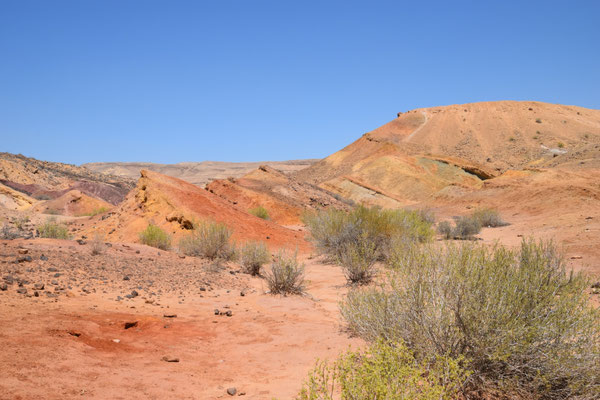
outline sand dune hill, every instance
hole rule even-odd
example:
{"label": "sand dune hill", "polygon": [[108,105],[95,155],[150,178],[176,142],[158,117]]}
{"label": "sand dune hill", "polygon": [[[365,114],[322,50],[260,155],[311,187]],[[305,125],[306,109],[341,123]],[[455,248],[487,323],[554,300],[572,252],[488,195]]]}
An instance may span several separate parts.
{"label": "sand dune hill", "polygon": [[124,202],[113,212],[102,218],[98,217],[89,229],[90,233],[97,232],[104,233],[109,241],[137,242],[139,233],[144,230],[149,223],[153,223],[165,229],[175,240],[189,233],[193,223],[208,220],[225,223],[234,231],[234,237],[237,241],[258,240],[264,241],[272,248],[284,247],[292,249],[297,248],[304,250],[308,248],[308,244],[304,239],[304,235],[278,225],[273,222],[263,220],[233,206],[229,202],[206,190],[182,180],[157,173],[143,170],[135,189],[130,192]]}
{"label": "sand dune hill", "polygon": [[40,202],[31,208],[33,212],[47,214],[57,214],[71,216],[80,216],[93,215],[105,212],[111,209],[113,205],[105,201],[87,195],[78,190],[70,190],[61,196],[55,199]]}
{"label": "sand dune hill", "polygon": [[267,210],[272,221],[282,225],[296,225],[301,224],[301,216],[306,211],[333,207],[343,209],[350,206],[323,189],[307,183],[295,180],[282,172],[268,166],[262,166],[239,179],[223,180],[216,180],[206,185],[209,191],[216,194],[238,208],[246,211],[261,206]]}
{"label": "sand dune hill", "polygon": [[402,206],[434,198],[438,192],[448,187],[458,187],[464,192],[479,190],[484,180],[500,175],[507,170],[557,164],[561,159],[566,161],[576,153],[583,154],[591,152],[600,142],[600,111],[576,107],[533,102],[499,101],[419,109],[399,114],[398,118],[364,135],[355,142],[308,168],[293,174],[297,179],[309,182],[353,200],[386,206]]}

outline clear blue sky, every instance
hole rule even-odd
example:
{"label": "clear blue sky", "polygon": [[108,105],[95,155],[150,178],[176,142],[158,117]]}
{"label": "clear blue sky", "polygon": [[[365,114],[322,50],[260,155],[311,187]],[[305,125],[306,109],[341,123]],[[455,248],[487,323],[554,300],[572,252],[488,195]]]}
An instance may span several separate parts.
{"label": "clear blue sky", "polygon": [[396,112],[422,107],[501,99],[532,100],[600,108],[600,1],[356,1],[216,0],[212,1],[92,0],[0,0],[0,150],[58,162],[80,163],[96,161],[149,161],[166,163],[209,160],[250,161],[324,157],[395,117]]}

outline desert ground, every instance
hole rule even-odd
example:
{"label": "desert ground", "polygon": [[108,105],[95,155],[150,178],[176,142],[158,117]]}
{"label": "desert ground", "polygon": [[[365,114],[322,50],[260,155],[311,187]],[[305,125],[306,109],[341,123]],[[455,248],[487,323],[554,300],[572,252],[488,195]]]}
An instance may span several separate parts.
{"label": "desert ground", "polygon": [[[97,164],[84,166],[50,163],[5,153],[0,153],[0,226],[8,237],[0,241],[0,399],[126,399],[214,399],[242,396],[249,399],[294,398],[317,359],[332,359],[349,347],[358,348],[365,343],[349,334],[337,305],[350,289],[341,268],[319,255],[302,220],[304,213],[330,209],[348,210],[357,205],[430,210],[438,223],[483,207],[495,208],[509,225],[483,229],[476,239],[483,244],[517,247],[523,238],[553,239],[563,251],[568,267],[600,282],[600,110],[533,102],[487,102],[407,111],[323,160],[311,161],[260,165],[202,170],[202,163],[193,166],[194,180],[179,169],[152,170],[149,166]],[[272,254],[281,249],[296,251],[305,268],[307,284],[303,295],[271,295],[264,279],[244,273],[238,262],[212,261],[183,255],[175,244],[204,219],[228,225],[237,244],[252,240],[265,242]],[[141,244],[139,234],[150,222],[171,235],[174,245],[167,251]],[[38,226],[51,218],[67,227],[71,240],[40,238]],[[249,211],[259,206],[269,210],[269,220],[259,218]],[[590,302],[598,304],[598,293],[590,290]]]}

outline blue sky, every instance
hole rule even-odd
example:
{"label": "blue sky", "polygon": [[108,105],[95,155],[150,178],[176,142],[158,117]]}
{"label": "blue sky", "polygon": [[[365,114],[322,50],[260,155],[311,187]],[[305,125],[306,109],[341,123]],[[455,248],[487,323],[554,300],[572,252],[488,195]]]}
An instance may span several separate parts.
{"label": "blue sky", "polygon": [[252,161],[324,157],[395,117],[396,112],[422,107],[491,100],[534,100],[600,109],[600,1],[434,1],[424,2],[376,1],[305,1],[217,0],[211,1],[93,0],[53,1],[0,0],[0,150],[51,160],[78,164],[95,161],[147,161],[168,163],[205,160]]}

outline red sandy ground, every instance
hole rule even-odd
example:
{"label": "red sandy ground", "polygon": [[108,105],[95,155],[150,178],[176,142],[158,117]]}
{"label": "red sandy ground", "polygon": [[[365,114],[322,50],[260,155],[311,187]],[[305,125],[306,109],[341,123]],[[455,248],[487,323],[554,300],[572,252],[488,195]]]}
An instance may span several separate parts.
{"label": "red sandy ground", "polygon": [[[321,264],[315,260],[307,260],[308,295],[283,297],[266,294],[264,280],[243,274],[230,275],[229,268],[214,275],[214,290],[200,291],[192,283],[176,282],[172,292],[166,284],[164,294],[151,305],[145,302],[153,296],[142,290],[139,297],[118,302],[113,298],[130,292],[122,290],[121,276],[111,275],[113,270],[118,272],[122,262],[132,263],[138,256],[143,267],[131,266],[133,286],[159,274],[152,269],[172,263],[182,264],[177,276],[183,276],[187,264],[192,270],[190,281],[194,278],[193,268],[209,268],[196,265],[195,259],[180,259],[175,254],[163,252],[156,258],[156,249],[135,245],[113,245],[98,263],[106,265],[105,280],[94,284],[78,268],[68,269],[69,258],[89,263],[88,245],[80,246],[72,242],[43,240],[23,241],[0,242],[0,250],[4,255],[0,268],[1,276],[19,269],[19,276],[39,280],[43,278],[47,265],[38,260],[41,249],[50,259],[64,255],[65,286],[69,284],[68,276],[83,277],[86,285],[91,284],[98,292],[86,295],[75,287],[56,298],[28,297],[16,293],[16,283],[0,294],[0,399],[60,399],[83,398],[106,399],[209,399],[228,398],[227,388],[234,387],[248,399],[293,398],[317,358],[333,358],[350,345],[360,345],[359,340],[349,338],[340,321],[337,303],[346,291],[345,280],[338,267]],[[12,262],[20,246],[29,248],[35,260],[21,265]],[[233,311],[232,317],[214,315],[214,308]],[[178,363],[161,361],[164,356],[180,358]],[[138,321],[138,326],[125,330],[124,323]],[[164,313],[177,314],[177,318],[164,318]],[[40,272],[27,273],[28,269],[37,271],[37,265],[43,265]]]}

